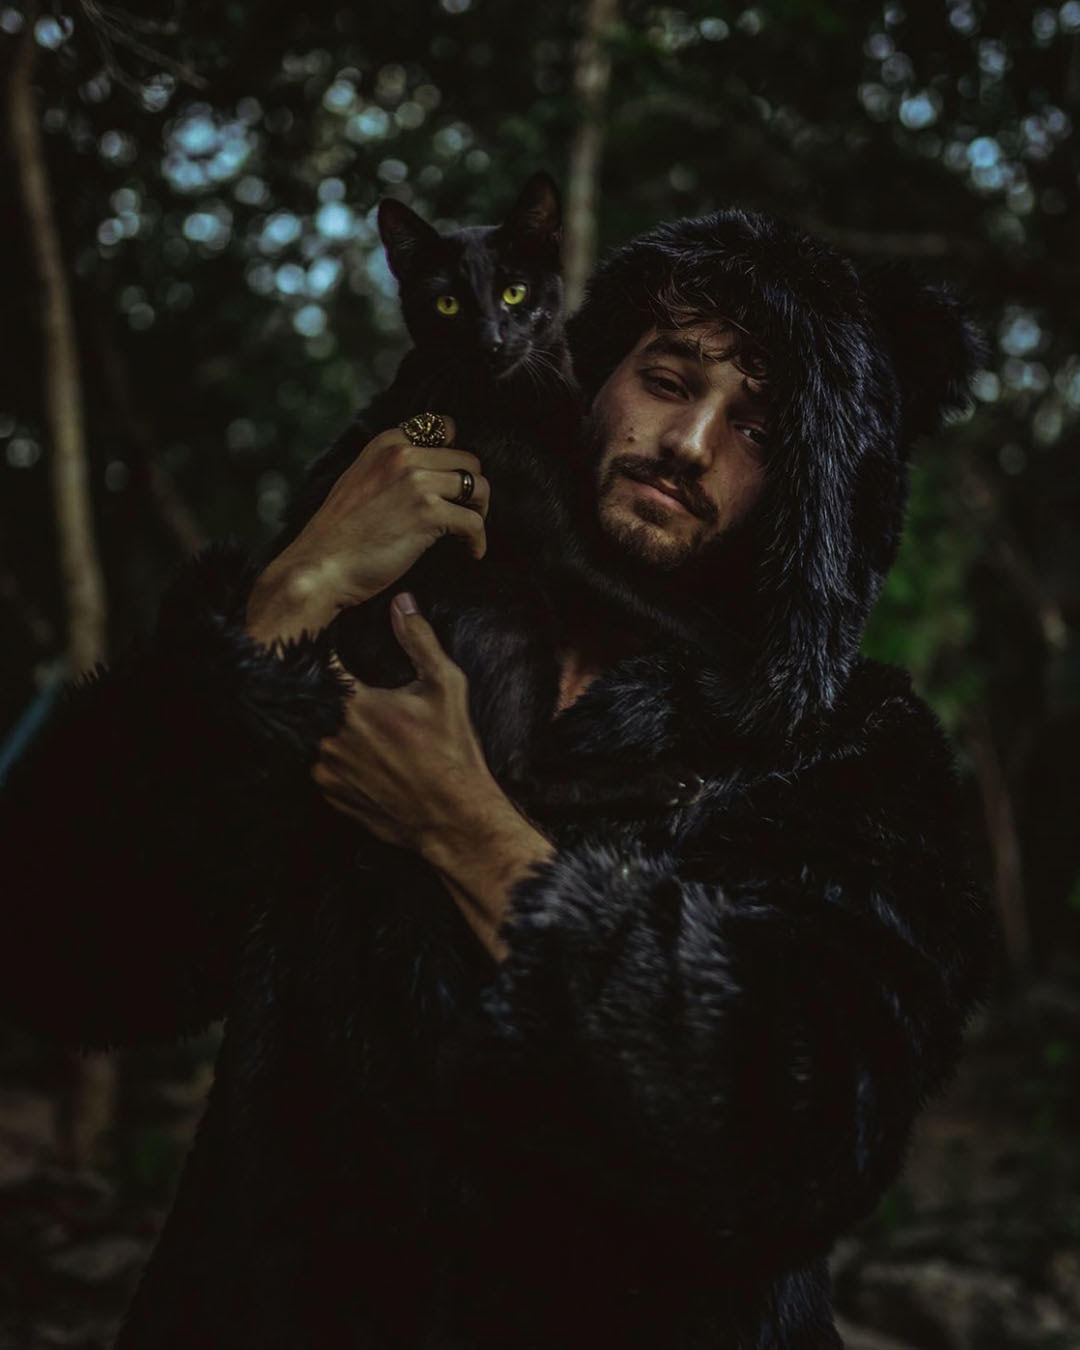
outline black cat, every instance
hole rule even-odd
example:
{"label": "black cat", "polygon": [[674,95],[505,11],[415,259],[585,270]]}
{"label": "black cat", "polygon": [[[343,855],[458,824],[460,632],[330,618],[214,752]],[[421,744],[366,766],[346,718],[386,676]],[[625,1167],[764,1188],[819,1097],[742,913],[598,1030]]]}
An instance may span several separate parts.
{"label": "black cat", "polygon": [[429,550],[391,590],[337,616],[328,633],[346,667],[365,683],[391,688],[414,679],[414,671],[392,632],[388,609],[393,592],[411,589],[444,646],[469,677],[471,712],[493,772],[505,781],[523,767],[529,747],[550,723],[557,694],[557,619],[569,599],[602,604],[655,629],[687,637],[688,622],[649,598],[636,577],[632,587],[590,539],[589,491],[578,433],[582,411],[563,329],[559,194],[551,177],[540,172],[530,178],[502,224],[464,228],[442,235],[402,203],[384,199],[378,211],[379,229],[391,269],[398,280],[405,323],[415,344],[402,361],[392,385],[361,410],[340,438],[311,466],[272,551],[279,552],[298,534],[342,473],[372,437],[422,410],[449,413],[457,424],[456,444],[477,454],[493,490],[487,524],[488,555],[478,564],[458,538],[445,538]]}
{"label": "black cat", "polygon": [[360,411],[340,438],[311,467],[288,512],[275,554],[292,541],[354,458],[374,436],[422,410],[449,413],[457,425],[456,443],[476,453],[492,486],[487,557],[478,564],[455,537],[438,542],[392,590],[338,616],[329,633],[347,669],[369,684],[395,686],[415,678],[412,668],[393,635],[387,610],[392,593],[409,588],[447,649],[470,677],[471,710],[493,771],[502,774],[518,762],[533,734],[551,715],[557,690],[552,605],[538,578],[561,569],[571,533],[565,499],[571,494],[568,452],[581,411],[563,330],[559,250],[561,217],[557,188],[548,174],[533,174],[501,225],[468,227],[442,235],[402,203],[384,199],[378,211],[379,230],[391,269],[399,282],[403,315],[414,346],[405,356],[390,387]]}

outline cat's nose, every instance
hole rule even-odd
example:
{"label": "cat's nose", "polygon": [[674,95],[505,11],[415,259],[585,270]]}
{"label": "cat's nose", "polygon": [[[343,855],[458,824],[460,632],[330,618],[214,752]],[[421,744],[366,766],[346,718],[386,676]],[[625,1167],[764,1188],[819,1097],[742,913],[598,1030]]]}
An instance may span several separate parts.
{"label": "cat's nose", "polygon": [[503,344],[502,335],[493,323],[483,328],[480,338],[480,345],[483,352],[488,355],[496,355],[501,351]]}

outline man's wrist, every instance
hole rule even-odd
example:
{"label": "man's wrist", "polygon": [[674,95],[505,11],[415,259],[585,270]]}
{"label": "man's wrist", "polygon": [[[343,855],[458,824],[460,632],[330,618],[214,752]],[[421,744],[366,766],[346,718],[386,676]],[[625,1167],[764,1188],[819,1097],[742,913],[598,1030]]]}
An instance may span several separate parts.
{"label": "man's wrist", "polygon": [[492,795],[474,804],[467,818],[459,820],[452,825],[427,830],[418,841],[418,853],[436,872],[453,883],[475,909],[497,930],[505,912],[510,889],[535,866],[549,860],[554,851],[553,845],[521,815],[497,786],[493,785]]}
{"label": "man's wrist", "polygon": [[477,795],[470,800],[468,812],[461,812],[452,820],[433,825],[422,831],[417,840],[417,851],[423,860],[437,870],[450,874],[469,867],[479,858],[486,857],[497,842],[513,837],[523,819],[493,781],[491,792]]}
{"label": "man's wrist", "polygon": [[304,632],[315,634],[326,628],[336,615],[337,607],[328,602],[326,580],[318,566],[283,564],[276,559],[256,579],[246,608],[245,629],[252,638],[266,646],[300,637]]}

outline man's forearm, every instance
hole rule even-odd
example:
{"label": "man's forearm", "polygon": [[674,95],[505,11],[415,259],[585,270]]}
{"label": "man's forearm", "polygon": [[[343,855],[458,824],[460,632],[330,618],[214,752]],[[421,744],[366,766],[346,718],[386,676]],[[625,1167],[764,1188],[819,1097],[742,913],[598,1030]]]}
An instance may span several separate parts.
{"label": "man's forearm", "polygon": [[498,963],[507,956],[507,947],[498,934],[506,914],[510,889],[535,866],[550,860],[555,851],[552,843],[517,812],[510,801],[501,793],[458,829],[441,831],[423,841],[420,854],[436,870],[482,944]]}
{"label": "man's forearm", "polygon": [[469,713],[467,684],[463,672],[449,658],[408,592],[399,594],[391,605],[392,628],[416,672],[416,681],[397,689],[375,688],[350,680],[341,729],[323,741],[312,775],[330,806],[366,826],[380,840],[413,850],[439,874],[485,948],[500,962],[507,953],[499,934],[512,886],[555,853],[552,844],[519,813],[491,773]]}

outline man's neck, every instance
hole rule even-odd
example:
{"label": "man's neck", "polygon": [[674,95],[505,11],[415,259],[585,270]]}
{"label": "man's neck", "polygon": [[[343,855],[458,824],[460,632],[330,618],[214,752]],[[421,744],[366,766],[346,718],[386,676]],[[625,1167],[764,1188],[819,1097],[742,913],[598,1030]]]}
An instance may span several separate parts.
{"label": "man's neck", "polygon": [[556,714],[573,704],[609,666],[640,649],[643,644],[642,638],[607,615],[583,604],[572,606],[567,616],[564,640],[559,655],[560,668],[559,691]]}

